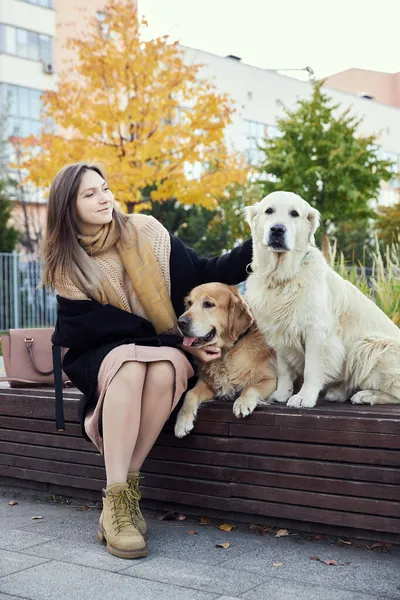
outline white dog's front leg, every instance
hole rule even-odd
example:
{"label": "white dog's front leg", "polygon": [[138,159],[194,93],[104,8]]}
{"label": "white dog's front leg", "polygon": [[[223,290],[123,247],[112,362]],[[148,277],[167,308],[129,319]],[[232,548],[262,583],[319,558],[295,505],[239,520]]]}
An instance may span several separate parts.
{"label": "white dog's front leg", "polygon": [[320,331],[312,330],[306,335],[305,352],[304,382],[299,392],[291,397],[288,402],[288,406],[293,407],[306,407],[311,408],[315,406],[320,392],[323,386],[325,377],[323,371],[321,363],[322,354],[324,351],[324,341]]}
{"label": "white dog's front leg", "polygon": [[291,396],[293,392],[293,379],[294,379],[292,370],[281,351],[277,348],[277,361],[278,383],[276,391],[270,396],[270,401],[281,403],[286,403]]}

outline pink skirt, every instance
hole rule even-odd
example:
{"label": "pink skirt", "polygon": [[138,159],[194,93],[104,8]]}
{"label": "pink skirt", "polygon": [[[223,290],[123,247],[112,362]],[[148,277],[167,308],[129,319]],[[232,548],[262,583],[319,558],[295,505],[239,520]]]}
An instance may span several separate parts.
{"label": "pink skirt", "polygon": [[128,344],[119,346],[110,351],[102,362],[99,370],[97,390],[98,399],[94,410],[86,416],[84,424],[86,433],[101,454],[103,451],[103,443],[99,428],[100,419],[102,412],[103,404],[106,392],[113,378],[125,362],[130,361],[135,361],[147,363],[161,361],[169,361],[175,369],[175,381],[174,394],[170,413],[175,407],[187,387],[188,380],[194,373],[193,369],[183,352],[175,348],[169,347],[157,347],[143,346],[132,344]]}

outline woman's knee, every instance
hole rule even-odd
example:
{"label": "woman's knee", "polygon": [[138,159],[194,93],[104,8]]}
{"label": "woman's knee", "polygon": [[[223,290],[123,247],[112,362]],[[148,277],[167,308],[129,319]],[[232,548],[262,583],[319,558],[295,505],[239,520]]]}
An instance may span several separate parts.
{"label": "woman's knee", "polygon": [[134,382],[136,384],[141,381],[144,381],[146,374],[146,364],[134,361],[126,361],[120,368],[114,377],[112,383],[126,385],[131,386]]}
{"label": "woman's knee", "polygon": [[152,363],[148,364],[147,368],[146,381],[151,381],[152,386],[158,387],[161,391],[172,388],[174,384],[175,380],[175,370],[171,362],[167,361],[159,361]]}

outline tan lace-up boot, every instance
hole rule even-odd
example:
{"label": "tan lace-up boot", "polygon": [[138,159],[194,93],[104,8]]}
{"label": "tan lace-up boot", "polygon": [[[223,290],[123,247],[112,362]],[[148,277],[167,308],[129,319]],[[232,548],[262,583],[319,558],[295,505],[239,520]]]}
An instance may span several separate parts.
{"label": "tan lace-up boot", "polygon": [[128,484],[132,494],[131,512],[132,518],[138,530],[139,530],[144,538],[147,534],[147,525],[140,508],[139,502],[141,499],[141,495],[139,487],[139,481],[141,477],[139,472],[128,472]]}
{"label": "tan lace-up boot", "polygon": [[101,541],[107,541],[107,550],[112,554],[121,558],[137,558],[147,556],[147,550],[145,540],[133,521],[131,513],[131,507],[133,502],[135,502],[135,497],[127,483],[118,483],[108,486],[103,492],[103,510],[100,516],[99,524],[98,537]]}

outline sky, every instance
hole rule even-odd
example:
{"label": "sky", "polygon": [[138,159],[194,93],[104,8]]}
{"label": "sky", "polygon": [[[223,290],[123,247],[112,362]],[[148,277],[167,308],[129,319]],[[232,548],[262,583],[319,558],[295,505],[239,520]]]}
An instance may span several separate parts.
{"label": "sky", "polygon": [[[139,11],[149,22],[148,36],[152,37],[167,34],[184,45],[224,56],[232,54],[240,57],[245,63],[264,68],[281,70],[285,74],[307,80],[307,74],[301,70],[310,65],[318,79],[352,67],[389,72],[400,72],[400,0],[313,0],[139,0]],[[299,71],[283,71],[287,69],[300,69]]]}

